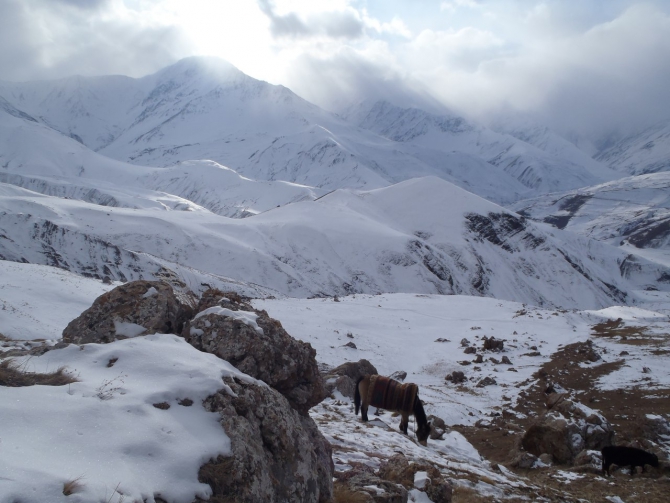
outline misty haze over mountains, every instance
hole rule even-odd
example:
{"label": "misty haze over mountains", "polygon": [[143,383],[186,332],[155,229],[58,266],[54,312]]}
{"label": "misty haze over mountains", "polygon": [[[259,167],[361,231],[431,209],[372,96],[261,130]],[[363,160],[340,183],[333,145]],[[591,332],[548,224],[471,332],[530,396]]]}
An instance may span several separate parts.
{"label": "misty haze over mountains", "polygon": [[[665,194],[670,154],[668,125],[656,125],[591,156],[543,125],[517,118],[482,126],[455,115],[399,107],[387,101],[365,101],[338,114],[324,111],[285,88],[256,80],[216,58],[189,58],[141,79],[117,76],[0,84],[0,178],[2,193],[0,256],[4,259],[53,265],[87,275],[125,280],[171,272],[186,279],[197,291],[199,283],[247,284],[246,290],[299,296],[394,292],[460,293],[564,307],[603,307],[612,303],[636,303],[636,291],[670,289],[667,197],[648,198],[651,193]],[[614,187],[623,197],[616,207],[594,203],[606,187]]]}

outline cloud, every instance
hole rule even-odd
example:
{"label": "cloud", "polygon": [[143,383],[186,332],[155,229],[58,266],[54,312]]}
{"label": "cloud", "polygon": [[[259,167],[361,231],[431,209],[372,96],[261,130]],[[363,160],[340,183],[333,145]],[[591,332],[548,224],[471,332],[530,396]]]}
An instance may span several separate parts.
{"label": "cloud", "polygon": [[340,10],[332,10],[313,13],[303,18],[293,11],[281,15],[276,12],[276,8],[272,0],[258,0],[258,4],[262,12],[267,16],[271,23],[270,30],[275,37],[290,37],[301,38],[323,36],[333,38],[354,39],[362,36],[364,31],[364,23],[355,9],[347,7]]}
{"label": "cloud", "polygon": [[502,106],[531,113],[564,132],[568,130],[589,136],[608,135],[617,130],[623,134],[628,134],[655,121],[670,118],[670,40],[667,36],[670,31],[670,15],[651,5],[640,4],[630,7],[613,20],[601,23],[583,32],[545,39],[534,46],[528,45],[515,54],[485,61],[471,74],[460,73],[451,78],[458,83],[461,102],[468,102],[466,107],[484,114]]}
{"label": "cloud", "polygon": [[287,64],[286,80],[290,83],[290,88],[302,97],[327,109],[338,112],[365,100],[385,100],[406,106],[412,106],[431,111],[444,111],[444,107],[427,93],[421,83],[413,80],[412,76],[407,74],[402,67],[396,64],[395,57],[386,42],[376,41],[361,49],[345,46],[336,49],[310,53],[304,52],[296,59]]}
{"label": "cloud", "polygon": [[53,0],[53,3],[60,3],[81,9],[90,11],[91,10],[96,10],[110,4],[112,0]]}
{"label": "cloud", "polygon": [[[614,1],[618,8],[601,12],[593,7],[571,10],[559,2],[539,2],[527,8],[495,11],[488,10],[486,29],[473,26],[444,30],[424,29],[411,39],[381,42],[368,35],[357,43],[317,50],[305,48],[301,56],[288,63],[287,84],[305,97],[331,109],[344,102],[379,97],[393,99],[400,104],[416,102],[417,96],[430,96],[450,109],[483,121],[512,112],[527,114],[565,134],[579,134],[600,142],[614,133],[629,134],[655,122],[670,118],[670,36],[670,11],[661,4]],[[481,9],[490,9],[495,4],[481,2]]]}
{"label": "cloud", "polygon": [[0,75],[7,80],[26,80],[58,78],[76,74],[91,75],[117,73],[134,76],[143,75],[173,62],[180,56],[188,55],[182,32],[173,26],[151,23],[127,9],[119,11],[119,3],[112,0],[85,1],[81,0],[34,0],[27,2],[20,0],[4,0],[0,5]]}
{"label": "cloud", "polygon": [[409,11],[403,0],[373,4],[360,0],[258,0],[254,3],[230,0],[136,0],[4,0],[0,2],[0,79],[18,80],[115,73],[133,76],[149,74],[185,56],[203,54],[224,56],[256,78],[286,85],[307,99],[330,109],[365,99],[385,98],[402,105],[433,106],[438,102],[465,115],[483,120],[512,111],[531,115],[563,131],[602,137],[615,131],[626,132],[670,116],[670,6],[666,0],[582,0],[576,3],[553,0],[453,0],[440,2],[416,2]]}

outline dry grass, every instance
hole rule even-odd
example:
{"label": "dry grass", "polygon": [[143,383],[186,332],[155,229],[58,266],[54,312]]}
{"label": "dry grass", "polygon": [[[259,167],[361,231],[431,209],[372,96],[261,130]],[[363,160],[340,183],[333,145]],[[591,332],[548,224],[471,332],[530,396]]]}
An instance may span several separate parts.
{"label": "dry grass", "polygon": [[596,336],[611,337],[634,337],[645,336],[648,331],[647,327],[627,326],[625,324],[620,318],[616,320],[609,320],[592,326],[592,335]]}
{"label": "dry grass", "polygon": [[83,489],[84,485],[82,481],[83,475],[65,482],[63,486],[63,493],[65,496],[69,496],[73,494],[78,492]]}
{"label": "dry grass", "polygon": [[367,495],[366,493],[354,491],[345,484],[340,482],[335,482],[333,488],[333,503],[367,503],[373,501],[371,496]]}
{"label": "dry grass", "polygon": [[64,367],[59,368],[53,372],[49,373],[33,373],[26,370],[26,364],[20,364],[12,359],[6,359],[0,362],[0,386],[13,387],[20,387],[38,385],[59,386],[72,383],[77,382],[77,378],[68,373]]}

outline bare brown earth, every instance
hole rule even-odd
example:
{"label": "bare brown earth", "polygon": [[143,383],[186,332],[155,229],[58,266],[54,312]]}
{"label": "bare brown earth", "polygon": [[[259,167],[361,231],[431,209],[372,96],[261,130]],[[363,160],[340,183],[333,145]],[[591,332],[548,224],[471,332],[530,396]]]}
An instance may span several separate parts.
{"label": "bare brown earth", "polygon": [[[607,496],[617,496],[627,503],[665,503],[670,501],[670,461],[662,459],[660,469],[646,468],[647,473],[636,473],[634,477],[617,469],[609,479],[601,475],[600,470],[589,465],[581,467],[558,466],[536,469],[514,469],[511,462],[520,453],[519,446],[523,434],[538,416],[546,412],[545,391],[551,383],[573,392],[571,398],[599,411],[611,424],[615,432],[614,444],[633,444],[643,448],[650,446],[649,440],[658,442],[657,434],[645,419],[647,414],[665,415],[670,413],[670,389],[647,389],[645,383],[651,377],[641,377],[636,383],[622,383],[622,388],[614,391],[599,391],[593,386],[597,379],[616,370],[626,363],[626,354],[606,363],[589,361],[589,346],[583,342],[564,346],[534,375],[534,380],[519,384],[528,387],[513,406],[501,407],[499,416],[480,421],[477,426],[455,426],[473,445],[485,459],[504,466],[528,480],[534,494],[519,494],[518,502],[528,497],[532,500],[558,502],[608,502]],[[599,339],[605,337],[612,341],[628,345],[643,346],[651,354],[668,354],[670,334],[650,335],[641,327],[627,327],[617,321],[592,326],[593,349],[598,353],[603,350],[598,344]],[[491,501],[471,490],[462,487],[454,492],[453,503]],[[566,476],[572,476],[572,480],[566,480]],[[505,501],[517,501],[513,497]]]}

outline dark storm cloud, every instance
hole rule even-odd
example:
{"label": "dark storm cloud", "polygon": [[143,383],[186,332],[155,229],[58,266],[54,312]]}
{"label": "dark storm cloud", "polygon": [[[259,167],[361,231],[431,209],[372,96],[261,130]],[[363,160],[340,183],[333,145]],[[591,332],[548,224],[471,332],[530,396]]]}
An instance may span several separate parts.
{"label": "dark storm cloud", "polygon": [[303,38],[324,35],[331,38],[355,39],[361,37],[364,32],[364,23],[357,15],[356,11],[350,10],[328,12],[310,16],[303,21],[294,11],[281,15],[277,14],[272,0],[258,0],[258,6],[271,22],[271,33],[276,37],[286,37]]}
{"label": "dark storm cloud", "polygon": [[124,20],[105,17],[106,10],[110,3],[108,0],[87,1],[81,0],[3,0],[0,4],[0,80],[28,80],[58,78],[74,74],[93,75],[119,73],[134,76],[142,75],[166,66],[185,54],[179,54],[181,35],[177,28],[162,26],[147,26],[131,19]]}

